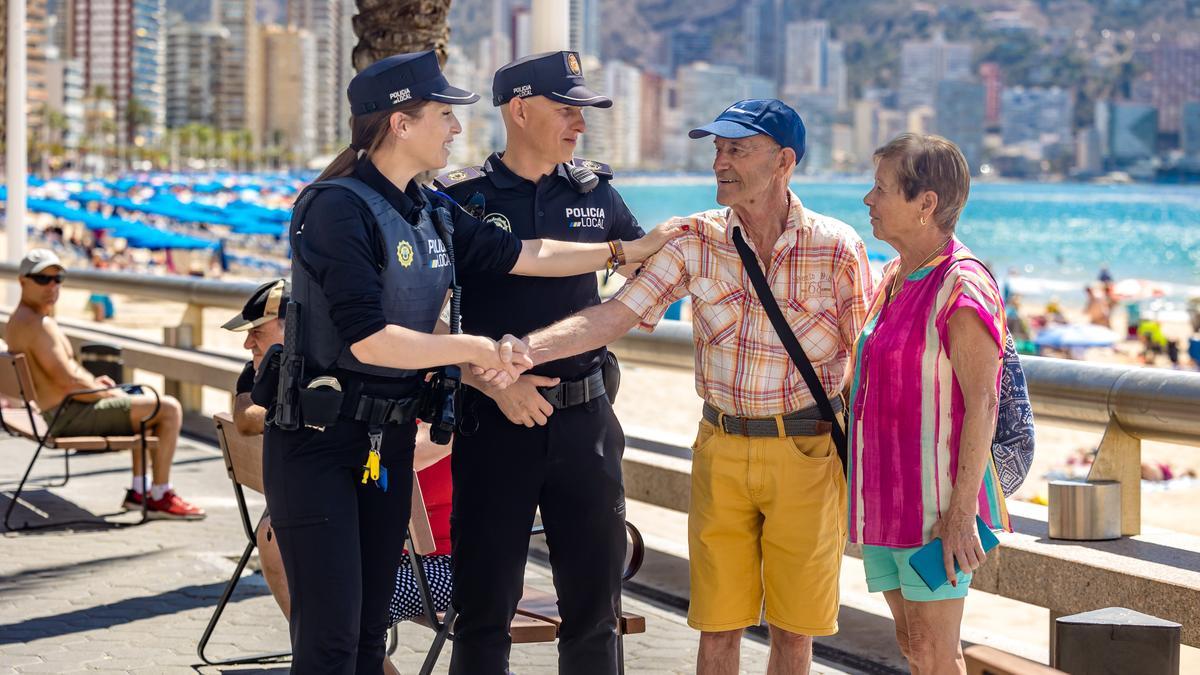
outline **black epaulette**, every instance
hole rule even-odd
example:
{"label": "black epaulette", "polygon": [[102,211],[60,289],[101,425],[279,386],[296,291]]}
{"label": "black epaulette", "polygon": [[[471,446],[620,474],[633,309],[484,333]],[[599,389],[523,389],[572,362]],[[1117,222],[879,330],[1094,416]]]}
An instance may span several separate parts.
{"label": "black epaulette", "polygon": [[486,175],[480,166],[466,167],[449,171],[439,175],[434,179],[433,184],[440,190],[444,190],[474,180],[484,177]]}
{"label": "black epaulette", "polygon": [[612,169],[609,165],[589,159],[574,158],[571,163],[575,166],[590,170],[598,176],[605,179],[612,179],[613,175]]}

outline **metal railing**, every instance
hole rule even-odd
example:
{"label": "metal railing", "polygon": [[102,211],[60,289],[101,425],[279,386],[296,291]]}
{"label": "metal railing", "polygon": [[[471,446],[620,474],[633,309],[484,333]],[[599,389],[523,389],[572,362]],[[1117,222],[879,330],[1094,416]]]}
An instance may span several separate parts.
{"label": "metal railing", "polygon": [[[1022,356],[1037,421],[1103,430],[1104,436],[1088,479],[1118,480],[1122,486],[1122,533],[1128,535],[1140,534],[1141,440],[1154,440],[1200,446],[1200,373],[1089,363],[1059,359]],[[207,306],[241,308],[257,284],[88,270],[70,270],[70,282],[98,292],[126,294],[188,304],[181,327],[166,327],[163,340],[171,346],[193,348],[203,345],[202,309]],[[653,334],[634,330],[612,345],[624,361],[651,365],[691,369],[695,365],[691,326],[684,322],[663,320]],[[199,409],[199,384],[171,381],[169,388],[179,396],[186,409]],[[0,262],[0,275],[16,277],[16,265]]]}

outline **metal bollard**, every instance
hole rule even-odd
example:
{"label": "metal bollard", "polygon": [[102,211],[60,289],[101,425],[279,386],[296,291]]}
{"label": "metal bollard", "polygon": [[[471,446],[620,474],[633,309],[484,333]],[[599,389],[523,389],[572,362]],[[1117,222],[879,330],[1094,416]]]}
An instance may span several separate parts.
{"label": "metal bollard", "polygon": [[119,384],[124,382],[124,365],[121,348],[114,345],[103,343],[85,343],[79,347],[79,363],[94,376],[108,376],[115,382]]}
{"label": "metal bollard", "polygon": [[1181,624],[1147,615],[1125,608],[1113,607],[1057,618],[1055,622],[1055,643],[1052,655],[1052,666],[1073,675],[1097,675],[1114,673],[1136,673],[1140,675],[1178,675],[1180,671]]}
{"label": "metal bollard", "polygon": [[1050,538],[1073,540],[1108,540],[1121,538],[1121,483],[1112,480],[1092,481],[1074,481],[1060,480],[1049,483],[1048,529]]}

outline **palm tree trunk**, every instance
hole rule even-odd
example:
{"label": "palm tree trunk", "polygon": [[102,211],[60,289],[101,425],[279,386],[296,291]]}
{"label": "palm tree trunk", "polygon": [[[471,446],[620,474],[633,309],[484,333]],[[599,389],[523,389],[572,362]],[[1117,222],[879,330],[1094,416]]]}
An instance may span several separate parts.
{"label": "palm tree trunk", "polygon": [[440,63],[445,64],[449,35],[448,16],[451,0],[355,0],[359,13],[353,19],[353,29],[359,40],[352,53],[354,68],[358,71],[380,59],[395,54],[433,49],[437,51]]}

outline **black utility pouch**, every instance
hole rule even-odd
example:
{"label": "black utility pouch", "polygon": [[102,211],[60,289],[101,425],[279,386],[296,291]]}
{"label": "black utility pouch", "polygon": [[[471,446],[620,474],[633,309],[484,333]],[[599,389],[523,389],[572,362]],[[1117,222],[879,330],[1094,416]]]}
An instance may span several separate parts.
{"label": "black utility pouch", "polygon": [[602,367],[602,374],[606,393],[611,405],[615,403],[616,398],[619,389],[621,376],[619,363],[617,358],[612,351],[606,351],[606,355]]}
{"label": "black utility pouch", "polygon": [[255,375],[254,383],[250,393],[251,399],[254,404],[270,410],[277,394],[283,350],[282,345],[276,344],[271,346],[265,354]]}
{"label": "black utility pouch", "polygon": [[341,386],[337,379],[329,376],[316,377],[303,389],[299,393],[301,417],[304,426],[321,430],[338,422],[344,396]]}

